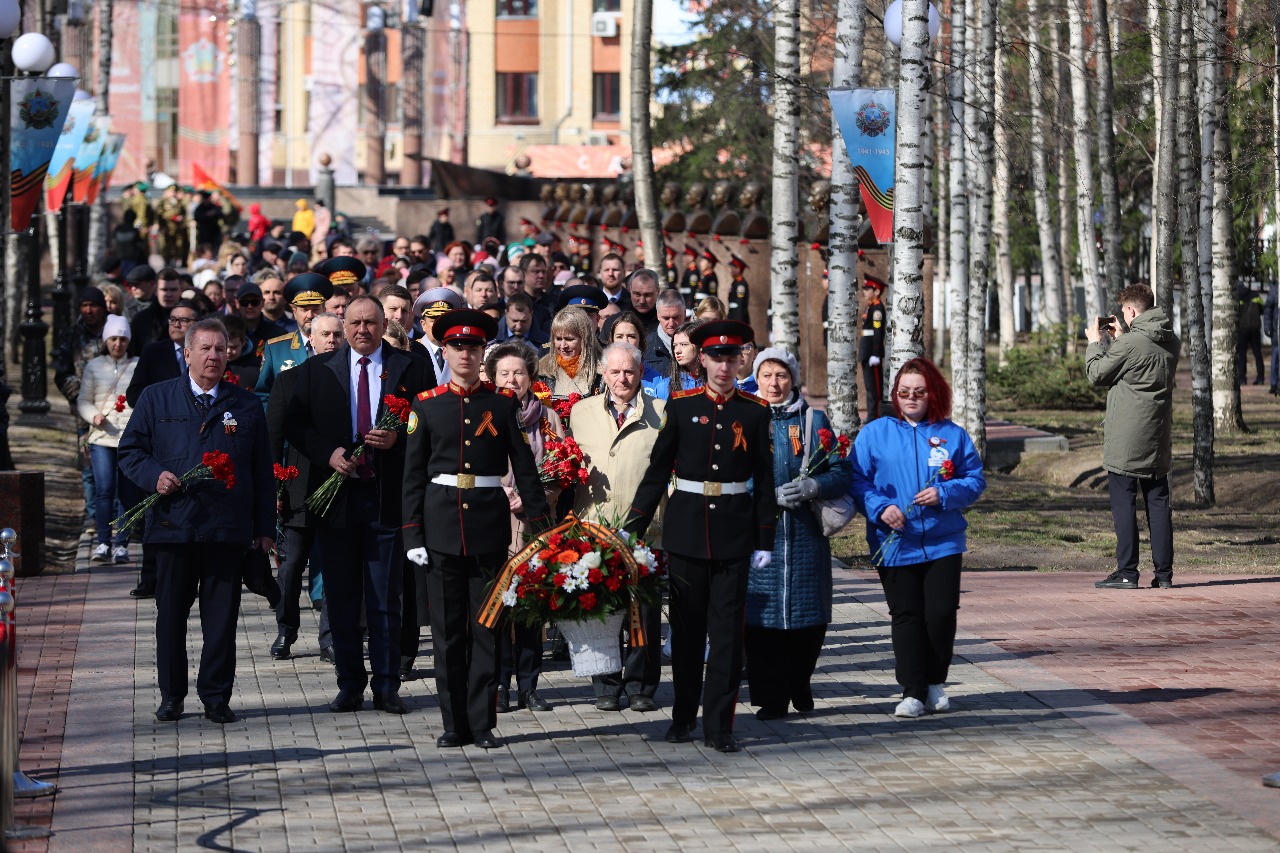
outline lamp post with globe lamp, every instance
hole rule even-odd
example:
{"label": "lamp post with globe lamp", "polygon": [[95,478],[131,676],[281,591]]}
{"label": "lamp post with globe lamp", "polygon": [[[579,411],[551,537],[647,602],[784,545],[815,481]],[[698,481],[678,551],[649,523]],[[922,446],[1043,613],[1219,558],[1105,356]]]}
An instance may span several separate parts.
{"label": "lamp post with globe lamp", "polygon": [[[0,121],[0,163],[7,176],[0,183],[0,223],[4,224],[0,232],[0,284],[2,284],[4,272],[3,253],[7,242],[3,237],[3,233],[8,231],[10,221],[9,204],[10,189],[8,176],[10,159],[8,119],[9,113],[9,88],[4,78],[12,73],[11,59],[0,49],[0,116],[4,116],[4,121]],[[8,342],[4,340],[7,324],[0,325],[0,470],[13,470],[14,466],[8,439],[9,418],[7,404],[12,391],[6,382],[5,371]],[[21,11],[18,0],[0,0],[0,41],[6,42],[16,34],[21,24]]]}

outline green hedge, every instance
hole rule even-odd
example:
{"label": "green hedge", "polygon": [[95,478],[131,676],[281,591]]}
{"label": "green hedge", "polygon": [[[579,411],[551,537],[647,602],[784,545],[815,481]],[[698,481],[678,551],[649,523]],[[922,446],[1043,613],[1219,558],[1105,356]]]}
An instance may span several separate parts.
{"label": "green hedge", "polygon": [[1068,332],[1066,326],[1055,326],[1050,329],[1032,333],[1027,342],[1014,347],[1008,354],[1007,365],[989,370],[987,391],[990,401],[1015,408],[1072,409],[1101,409],[1105,407],[1106,389],[1093,387],[1085,374],[1083,346],[1074,354],[1067,352]]}

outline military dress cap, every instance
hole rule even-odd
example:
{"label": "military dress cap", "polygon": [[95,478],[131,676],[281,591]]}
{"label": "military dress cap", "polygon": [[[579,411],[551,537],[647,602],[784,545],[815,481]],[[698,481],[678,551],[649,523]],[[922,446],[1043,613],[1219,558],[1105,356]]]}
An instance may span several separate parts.
{"label": "military dress cap", "polygon": [[156,281],[158,277],[156,272],[149,264],[141,264],[132,268],[126,277],[127,282],[131,284],[137,284],[152,281]]}
{"label": "military dress cap", "polygon": [[346,287],[356,285],[364,280],[367,269],[362,262],[352,256],[342,256],[329,259],[317,265],[313,271],[329,278],[330,282],[336,287]]}
{"label": "military dress cap", "polygon": [[434,320],[432,327],[432,336],[443,344],[453,341],[483,345],[497,336],[498,324],[494,318],[484,312],[470,309],[457,309],[446,312]]}
{"label": "military dress cap", "polygon": [[701,253],[700,257],[709,261],[717,265],[720,262],[718,257],[708,248],[706,248]]}
{"label": "military dress cap", "polygon": [[415,301],[413,308],[415,314],[433,320],[450,311],[463,308],[464,304],[462,297],[455,291],[446,287],[434,287],[420,294]]}
{"label": "military dress cap", "polygon": [[437,211],[437,216],[445,215],[446,216],[448,215],[450,210],[447,206]]}
{"label": "military dress cap", "polygon": [[872,287],[882,292],[887,287],[887,283],[880,279],[869,274],[864,274],[864,287]]}
{"label": "military dress cap", "polygon": [[536,223],[535,223],[527,218],[522,217],[519,224],[522,229],[536,229]]}
{"label": "military dress cap", "polygon": [[609,301],[607,296],[601,288],[583,284],[579,284],[564,288],[558,297],[557,312],[567,307],[576,307],[592,311],[598,311],[607,306]]}
{"label": "military dress cap", "polygon": [[731,253],[729,265],[740,272],[749,267],[744,261],[736,255]]}
{"label": "military dress cap", "polygon": [[686,245],[683,250],[683,255],[692,258],[697,258],[697,251],[692,246]]}
{"label": "military dress cap", "polygon": [[664,245],[664,253],[667,258],[672,258],[676,257],[677,253],[674,248],[669,245]]}
{"label": "military dress cap", "polygon": [[719,320],[705,323],[689,333],[690,342],[699,347],[701,351],[713,355],[729,355],[741,353],[743,345],[755,342],[752,327],[745,323],[732,320]]}
{"label": "military dress cap", "polygon": [[303,307],[311,307],[322,306],[333,294],[333,287],[328,277],[312,272],[308,272],[297,275],[286,284],[284,292],[287,303]]}
{"label": "military dress cap", "polygon": [[496,199],[492,197],[488,197],[484,200],[486,205],[491,207],[495,207],[498,203]]}

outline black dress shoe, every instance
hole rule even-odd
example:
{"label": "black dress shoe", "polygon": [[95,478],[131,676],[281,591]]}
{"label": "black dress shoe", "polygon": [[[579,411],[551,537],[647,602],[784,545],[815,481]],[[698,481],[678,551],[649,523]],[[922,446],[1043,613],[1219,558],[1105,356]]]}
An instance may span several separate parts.
{"label": "black dress shoe", "polygon": [[601,696],[596,700],[595,707],[597,710],[608,711],[619,711],[621,707],[619,698],[615,696]]}
{"label": "black dress shoe", "polygon": [[1094,584],[1095,588],[1122,589],[1138,589],[1138,577],[1126,575],[1117,570],[1106,578]]}
{"label": "black dress shoe", "polygon": [[332,647],[324,647],[320,649],[319,657],[321,661],[333,665],[337,664]]}
{"label": "black dress shoe", "polygon": [[542,699],[539,695],[536,690],[531,690],[521,694],[519,699],[520,707],[526,707],[533,711],[538,712],[548,711],[552,709],[551,704]]}
{"label": "black dress shoe", "polygon": [[497,691],[496,702],[496,709],[498,713],[507,713],[511,711],[510,696],[510,691],[509,687],[499,687]]}
{"label": "black dress shoe", "polygon": [[416,674],[414,668],[414,660],[408,660],[401,663],[398,673],[398,677],[401,682],[416,680]]}
{"label": "black dress shoe", "polygon": [[341,713],[356,712],[361,710],[363,706],[363,693],[358,691],[341,689],[338,694],[329,706],[329,710],[334,713]]}
{"label": "black dress shoe", "polygon": [[226,702],[219,702],[212,704],[206,704],[204,714],[206,718],[217,724],[224,725],[235,721],[237,717]]}
{"label": "black dress shoe", "polygon": [[373,697],[373,708],[377,710],[392,714],[407,714],[409,709],[395,691],[385,691],[380,693],[375,693]]}
{"label": "black dress shoe", "polygon": [[474,741],[469,734],[460,734],[447,731],[437,738],[436,744],[438,748],[456,748],[470,744]]}
{"label": "black dress shoe", "polygon": [[177,721],[181,718],[183,711],[183,702],[180,700],[174,700],[166,699],[160,705],[155,714],[157,720],[161,722],[172,722]]}
{"label": "black dress shoe", "polygon": [[1173,587],[1173,583],[1171,578],[1161,578],[1157,577],[1152,579],[1151,586],[1153,588],[1157,588],[1168,589]]}
{"label": "black dress shoe", "polygon": [[731,733],[723,732],[719,732],[715,734],[708,736],[704,739],[704,746],[711,748],[723,753],[733,753],[740,750],[739,744]]}
{"label": "black dress shoe", "polygon": [[291,654],[291,644],[296,641],[296,631],[292,631],[287,629],[281,629],[271,647],[271,655],[273,659],[280,660],[285,660],[290,658]]}
{"label": "black dress shoe", "polygon": [[629,697],[629,706],[631,710],[639,712],[650,712],[656,710],[656,703],[651,697],[644,695],[636,695]]}
{"label": "black dress shoe", "polygon": [[146,599],[155,598],[156,590],[155,584],[146,584],[140,582],[129,594],[133,597],[139,599]]}
{"label": "black dress shoe", "polygon": [[814,711],[815,705],[810,686],[806,685],[805,687],[798,691],[796,695],[792,697],[791,703],[798,712],[805,713]]}
{"label": "black dress shoe", "polygon": [[787,716],[785,708],[780,710],[776,708],[762,707],[755,715],[758,720],[763,721],[769,721],[781,719]]}
{"label": "black dress shoe", "polygon": [[687,725],[677,723],[673,723],[669,728],[664,737],[665,740],[670,743],[687,743],[692,742],[692,727]]}
{"label": "black dress shoe", "polygon": [[495,736],[491,730],[481,730],[475,733],[473,744],[485,750],[500,748],[504,744]]}

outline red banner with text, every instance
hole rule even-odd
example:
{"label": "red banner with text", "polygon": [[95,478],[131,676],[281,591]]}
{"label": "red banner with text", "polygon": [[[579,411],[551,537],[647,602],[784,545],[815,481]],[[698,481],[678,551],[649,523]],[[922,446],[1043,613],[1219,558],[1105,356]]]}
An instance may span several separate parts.
{"label": "red banner with text", "polygon": [[215,180],[225,182],[228,178],[230,161],[228,131],[230,112],[230,79],[227,50],[225,4],[202,0],[184,0],[179,19],[179,123],[178,136],[179,180],[186,183],[193,182],[193,165],[197,163]]}

